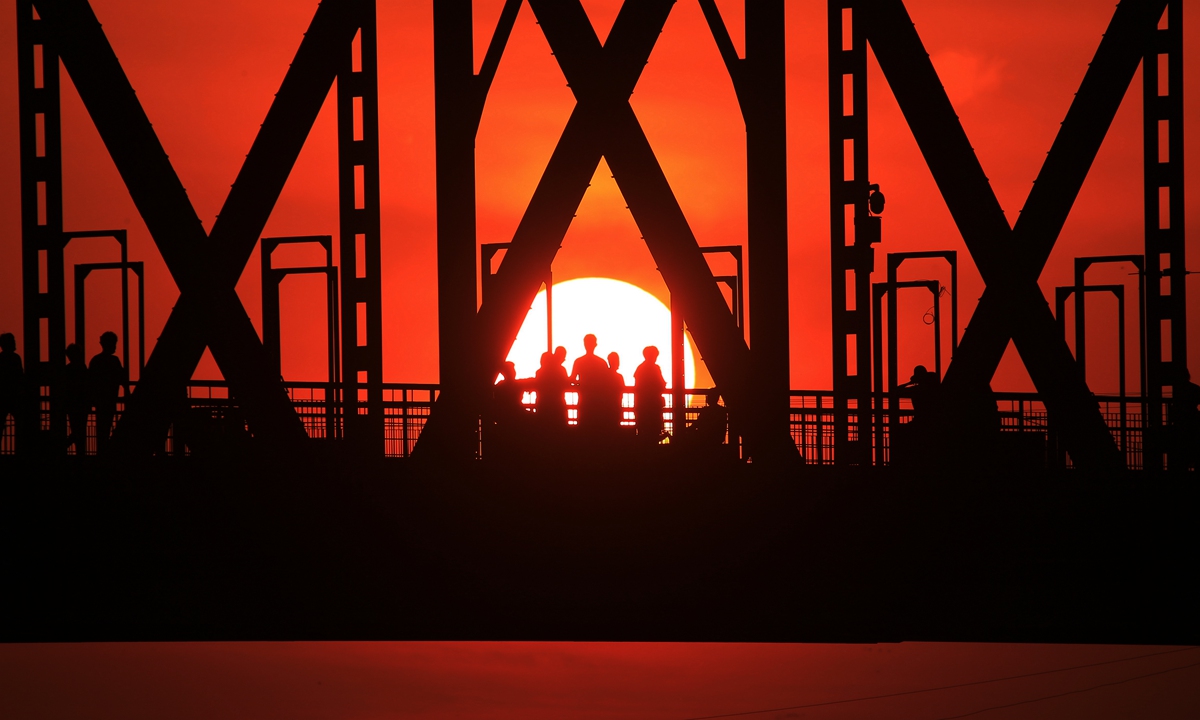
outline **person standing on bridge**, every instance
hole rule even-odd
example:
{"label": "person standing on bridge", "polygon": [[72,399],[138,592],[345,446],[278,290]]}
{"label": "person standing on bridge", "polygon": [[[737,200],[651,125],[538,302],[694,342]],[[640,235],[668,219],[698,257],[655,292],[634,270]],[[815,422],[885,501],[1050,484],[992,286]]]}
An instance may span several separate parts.
{"label": "person standing on bridge", "polygon": [[86,455],[87,449],[87,422],[91,409],[88,381],[88,372],[83,348],[74,342],[65,348],[67,363],[64,373],[64,403],[68,421],[68,429],[67,448],[74,446],[76,456]]}
{"label": "person standing on bridge", "polygon": [[556,432],[567,426],[567,412],[565,394],[569,381],[564,368],[555,353],[546,352],[542,354],[539,368],[535,374],[534,385],[536,392],[536,403],[535,410],[538,423],[546,432]]}
{"label": "person standing on bridge", "polygon": [[606,362],[595,354],[597,339],[594,334],[587,334],[583,339],[585,354],[577,358],[573,363],[570,379],[577,385],[578,397],[578,427],[592,434],[599,429],[603,421],[603,387],[610,371]]}
{"label": "person standing on bridge", "polygon": [[22,360],[16,349],[15,336],[11,333],[2,333],[0,337],[0,435],[7,424],[9,414],[13,417],[15,437],[24,432],[26,404],[26,391]]}
{"label": "person standing on bridge", "polygon": [[98,453],[104,453],[111,435],[120,390],[124,387],[127,398],[129,394],[129,383],[125,368],[115,354],[118,338],[114,332],[107,331],[100,336],[101,352],[93,357],[88,366],[88,377],[92,400],[95,408],[97,447]]}
{"label": "person standing on bridge", "polygon": [[613,432],[620,430],[624,415],[623,400],[626,389],[626,382],[620,371],[620,360],[618,352],[612,352],[607,356],[608,362],[603,391],[602,408],[602,423],[606,431]]}
{"label": "person standing on bridge", "polygon": [[649,444],[657,444],[662,438],[664,431],[663,409],[665,405],[663,395],[666,389],[666,382],[657,361],[660,353],[657,347],[649,346],[643,349],[644,362],[637,367],[634,373],[635,415],[638,438]]}

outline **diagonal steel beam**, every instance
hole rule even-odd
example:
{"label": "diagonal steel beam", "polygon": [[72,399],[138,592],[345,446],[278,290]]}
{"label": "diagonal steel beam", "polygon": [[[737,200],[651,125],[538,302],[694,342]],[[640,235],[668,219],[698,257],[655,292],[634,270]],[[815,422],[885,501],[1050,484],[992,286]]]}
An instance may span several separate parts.
{"label": "diagonal steel beam", "polygon": [[[476,410],[471,399],[483,391],[488,373],[503,361],[546,274],[604,153],[598,139],[605,117],[596,109],[579,102],[572,112],[490,286],[489,296],[479,309],[473,334],[480,354],[472,388],[457,388],[444,385],[414,452],[416,457],[431,453],[444,454],[454,443],[455,420],[470,416]],[[632,58],[606,77],[612,92],[627,99],[636,84],[670,10],[669,1],[623,5],[609,35],[607,45],[612,55]]]}
{"label": "diagonal steel beam", "polygon": [[[481,378],[490,377],[504,358],[537,291],[602,156],[606,158],[673,296],[685,309],[694,336],[713,375],[735,411],[750,411],[749,380],[750,354],[628,100],[673,3],[667,1],[624,4],[610,33],[608,43],[602,47],[580,3],[536,2],[530,3],[579,102],[494,280],[495,302],[485,302],[479,313],[478,329],[484,353]],[[751,431],[751,449],[761,458],[795,455],[795,448],[786,433],[760,434]]]}
{"label": "diagonal steel beam", "polygon": [[[1022,263],[1020,278],[1035,280],[1040,275],[1142,58],[1148,38],[1165,7],[1166,0],[1146,2],[1126,0],[1117,9],[1072,103],[1014,227],[1010,245],[1015,251],[1014,260]],[[989,286],[968,329],[970,336],[958,350],[949,380],[956,381],[961,376],[976,384],[998,366],[1011,334],[1006,322],[1003,296]]]}
{"label": "diagonal steel beam", "polygon": [[1144,42],[1148,19],[1162,0],[1128,1],[1119,6],[1040,175],[1016,229],[1010,228],[901,0],[874,0],[864,19],[868,39],[964,239],[988,287],[964,335],[963,341],[946,377],[945,394],[949,399],[963,398],[989,382],[1011,337],[1077,465],[1087,468],[1118,468],[1122,459],[1069,348],[1056,330],[1052,312],[1036,283],[1133,74]]}
{"label": "diagonal steel beam", "polygon": [[256,434],[265,439],[286,442],[301,441],[306,436],[277,377],[273,374],[257,335],[234,288],[333,81],[339,52],[347,48],[357,27],[354,11],[368,7],[360,0],[324,3],[319,9],[210,236],[206,235],[188,199],[93,12],[85,0],[38,0],[39,10],[65,39],[63,60],[182,294],[165,327],[118,432],[121,439],[151,447],[163,435],[168,408],[180,394],[208,344]]}
{"label": "diagonal steel beam", "polygon": [[[208,238],[213,264],[210,271],[214,288],[225,288],[226,301],[237,298],[233,288],[250,257],[334,81],[339,63],[358,29],[357,14],[369,10],[369,4],[358,0],[322,3],[317,10]],[[156,372],[143,377],[131,408],[136,413],[126,419],[130,435],[156,439],[162,435],[166,408],[161,403],[181,391],[203,354],[206,339],[215,335],[204,327],[205,318],[216,319],[206,307],[204,294],[183,293],[156,344],[155,353],[163,355]],[[244,344],[233,352],[234,373],[241,371],[241,357],[262,356],[256,336],[241,331]],[[277,405],[283,392],[276,373],[270,370],[265,391],[273,396],[265,400]],[[218,353],[219,340],[212,344],[214,357],[229,380],[230,374]],[[291,436],[296,440],[298,420],[286,419]],[[249,400],[252,405],[265,399],[251,397],[235,392],[241,401]],[[142,411],[137,393],[144,391],[147,413]],[[240,302],[228,311],[246,316]],[[290,402],[286,406],[287,414],[294,416]],[[251,386],[250,392],[259,393],[259,387]]]}
{"label": "diagonal steel beam", "polygon": [[[609,76],[634,69],[621,64],[637,60],[634,55],[612,55],[613,48],[602,47],[580,4],[531,0],[531,5],[579,103],[604,103],[606,119],[601,128],[602,150],[675,302],[679,303],[699,349],[731,409],[749,420],[748,445],[759,459],[796,456],[796,450],[785,427],[764,422],[762,407],[765,399],[753,396],[751,353],[704,258],[697,241],[625,93],[618,96],[606,81]],[[646,22],[641,31],[647,35],[658,28]],[[628,22],[638,24],[638,18],[630,12]],[[664,3],[663,18],[672,3]]]}

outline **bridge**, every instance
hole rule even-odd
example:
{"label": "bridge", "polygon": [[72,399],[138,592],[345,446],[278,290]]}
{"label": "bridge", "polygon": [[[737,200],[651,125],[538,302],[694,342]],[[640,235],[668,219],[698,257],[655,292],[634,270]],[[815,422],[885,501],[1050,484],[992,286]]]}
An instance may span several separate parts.
{"label": "bridge", "polygon": [[[471,0],[434,0],[439,383],[385,382],[382,251],[388,241],[380,228],[379,45],[375,0],[324,0],[317,9],[214,226],[205,231],[110,41],[87,0],[17,0],[25,405],[1,419],[0,466],[6,469],[6,567],[27,589],[10,597],[4,639],[265,638],[323,637],[834,640],[935,639],[1197,642],[1196,595],[1184,579],[1197,551],[1186,529],[1196,505],[1187,344],[1182,0],[1124,0],[1117,5],[1016,223],[1010,225],[902,0],[828,0],[830,283],[832,388],[807,391],[791,387],[785,27],[784,0],[747,0],[743,42],[735,43],[715,0],[697,0],[734,89],[746,132],[747,241],[744,247],[700,245],[629,100],[676,2],[625,2],[603,43],[579,1],[527,0],[577,102],[510,242],[482,243],[477,228],[475,144],[488,94],[526,0],[506,0],[482,58],[476,58]],[[539,289],[551,289],[554,258],[600,162],[606,161],[670,293],[674,348],[683,349],[685,326],[713,379],[713,387],[685,388],[681,358],[664,399],[667,438],[651,447],[542,443],[516,463],[497,441],[488,407],[494,380]],[[129,259],[125,229],[67,228],[64,209],[61,66],[77,92],[181,293],[156,341],[132,355],[130,313],[144,320],[143,260]],[[958,251],[936,247],[875,257],[888,240],[883,189],[871,181],[868,50],[881,72],[987,289],[959,332]],[[1037,282],[1137,72],[1142,78],[1144,196],[1145,233],[1121,255],[1077,257],[1073,284],[1058,288],[1053,309]],[[102,270],[122,274],[122,366],[138,372],[119,397],[110,444],[92,413],[83,440],[69,447],[68,298],[76,302],[75,343],[86,339],[86,278]],[[337,102],[338,234],[264,238],[264,228],[330,91]],[[298,273],[325,277],[328,377],[299,382],[280,377],[280,282]],[[899,293],[931,292],[937,402],[918,409],[899,375]],[[1086,297],[1108,292],[1120,302],[1120,392],[1097,396],[1087,384]],[[719,449],[689,455],[679,439],[718,401],[723,419]],[[261,335],[234,287],[258,247],[263,258]],[[990,385],[1011,340],[1037,391],[994,393]],[[116,241],[120,261],[66,267],[68,244]],[[1138,388],[1126,391],[1125,296],[1136,299]],[[275,265],[271,253],[283,243],[320,247],[323,265]],[[1107,262],[1137,267],[1129,286],[1089,284],[1088,269]],[[948,263],[952,284],[900,272],[910,259]],[[192,379],[207,349],[224,379]],[[714,272],[711,255],[734,254],[736,275]],[[88,607],[72,609],[65,599],[83,593]]]}

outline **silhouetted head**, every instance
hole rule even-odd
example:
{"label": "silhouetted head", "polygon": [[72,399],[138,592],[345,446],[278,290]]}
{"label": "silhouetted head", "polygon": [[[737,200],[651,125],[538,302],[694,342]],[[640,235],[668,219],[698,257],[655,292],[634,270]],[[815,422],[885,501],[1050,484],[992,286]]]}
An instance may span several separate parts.
{"label": "silhouetted head", "polygon": [[118,337],[113,331],[107,331],[100,335],[100,345],[103,351],[107,354],[113,354],[117,348]]}
{"label": "silhouetted head", "polygon": [[85,360],[85,355],[82,347],[75,343],[70,343],[65,349],[65,354],[68,361],[72,364],[83,364]]}
{"label": "silhouetted head", "polygon": [[869,184],[869,190],[868,203],[870,212],[874,215],[879,215],[883,212],[885,205],[885,196],[880,192],[878,184]]}
{"label": "silhouetted head", "polygon": [[597,345],[597,337],[593,334],[586,334],[583,339],[585,350],[588,354],[594,353]]}
{"label": "silhouetted head", "polygon": [[554,349],[553,356],[558,365],[564,364],[567,358],[567,352],[564,346],[559,346]]}
{"label": "silhouetted head", "polygon": [[647,346],[643,351],[643,356],[645,360],[652,363],[656,362],[660,354],[658,348],[655,346]]}
{"label": "silhouetted head", "polygon": [[0,335],[0,351],[16,353],[16,343],[14,333],[4,333]]}
{"label": "silhouetted head", "polygon": [[549,352],[543,352],[540,358],[540,367],[545,368],[552,367],[555,362],[555,357],[553,353]]}
{"label": "silhouetted head", "polygon": [[501,374],[504,379],[510,381],[516,379],[516,372],[515,363],[511,361],[507,361],[502,365]]}
{"label": "silhouetted head", "polygon": [[615,351],[609,353],[607,357],[608,363],[611,370],[615,371],[619,370],[620,365],[620,361],[619,354]]}

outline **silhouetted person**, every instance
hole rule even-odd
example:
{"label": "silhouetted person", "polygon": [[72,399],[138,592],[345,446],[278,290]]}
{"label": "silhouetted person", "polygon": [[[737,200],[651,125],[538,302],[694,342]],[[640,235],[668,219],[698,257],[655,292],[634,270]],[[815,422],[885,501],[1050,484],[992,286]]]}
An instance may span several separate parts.
{"label": "silhouetted person", "polygon": [[648,443],[656,444],[664,433],[663,409],[666,384],[661,369],[656,362],[659,356],[659,349],[653,345],[643,349],[644,362],[637,367],[634,374],[635,415],[638,437]]}
{"label": "silhouetted person", "polygon": [[910,398],[913,406],[913,422],[929,423],[926,419],[932,411],[940,385],[937,375],[921,365],[917,365],[914,369],[909,382],[899,386],[906,396]]}
{"label": "silhouetted person", "polygon": [[565,370],[555,353],[542,353],[540,366],[535,375],[534,385],[536,390],[536,417],[543,428],[553,430],[565,427],[567,423],[567,414],[565,394],[569,381]]}
{"label": "silhouetted person", "polygon": [[1179,463],[1171,462],[1175,469],[1185,470],[1197,466],[1197,459],[1200,454],[1200,407],[1200,386],[1191,381],[1190,371],[1184,370],[1180,381],[1173,385],[1171,412],[1171,423],[1174,427],[1174,451],[1179,459]]}
{"label": "silhouetted person", "polygon": [[102,352],[94,356],[88,366],[88,378],[93,404],[95,408],[97,445],[98,452],[103,452],[111,435],[120,388],[125,387],[128,395],[128,381],[125,369],[115,354],[118,339],[116,334],[110,331],[102,334],[100,340]]}
{"label": "silhouetted person", "polygon": [[886,201],[884,196],[878,184],[870,184],[868,187],[869,192],[868,201],[868,207],[871,214],[876,216],[881,215],[884,210]]}
{"label": "silhouetted person", "polygon": [[[937,375],[922,365],[916,365],[909,381],[896,387],[898,396],[910,398],[912,404],[913,414],[911,421],[900,425],[897,418],[892,419],[890,460],[893,465],[926,464],[933,455],[935,438],[940,434],[934,429],[936,419],[934,407],[941,386]],[[946,437],[947,441],[956,446],[960,442]]]}
{"label": "silhouetted person", "polygon": [[515,418],[520,416],[524,411],[522,404],[523,389],[520,382],[517,378],[515,365],[512,361],[508,361],[503,364],[501,371],[501,379],[493,388],[493,417],[498,424],[511,422]]}
{"label": "silhouetted person", "polygon": [[67,363],[64,373],[64,389],[63,398],[68,420],[69,433],[67,441],[67,448],[74,446],[76,455],[84,455],[87,451],[87,422],[91,409],[88,372],[83,348],[77,344],[73,343],[66,347],[65,352]]}
{"label": "silhouetted person", "polygon": [[626,383],[623,375],[619,372],[620,362],[619,353],[611,352],[608,356],[608,361],[600,404],[601,421],[604,428],[611,431],[619,430],[623,416],[623,399],[626,388]]}
{"label": "silhouetted person", "polygon": [[15,431],[13,435],[19,435],[23,429],[26,409],[26,387],[21,357],[17,354],[15,336],[11,333],[2,333],[0,337],[0,433],[4,428],[10,414],[13,418]]}
{"label": "silhouetted person", "polygon": [[576,383],[579,396],[578,407],[578,424],[581,429],[594,431],[602,425],[603,413],[601,409],[605,383],[608,381],[609,369],[608,364],[595,354],[597,339],[595,335],[589,334],[583,338],[585,353],[573,362],[570,379]]}

